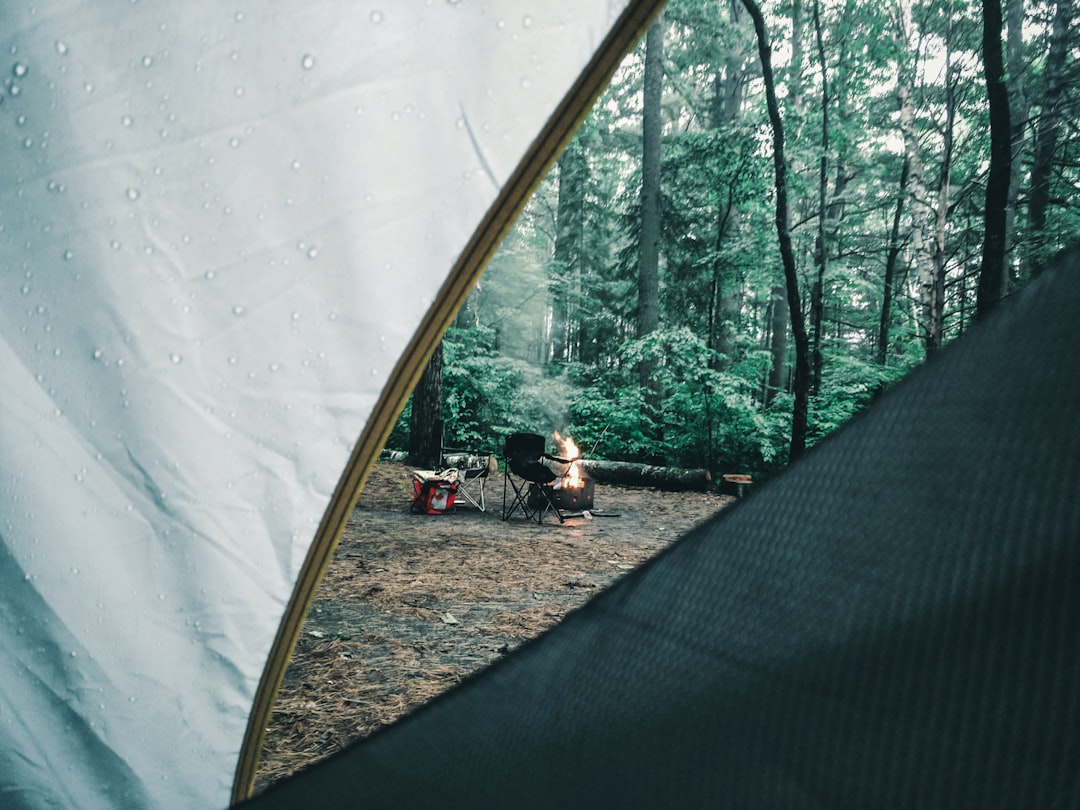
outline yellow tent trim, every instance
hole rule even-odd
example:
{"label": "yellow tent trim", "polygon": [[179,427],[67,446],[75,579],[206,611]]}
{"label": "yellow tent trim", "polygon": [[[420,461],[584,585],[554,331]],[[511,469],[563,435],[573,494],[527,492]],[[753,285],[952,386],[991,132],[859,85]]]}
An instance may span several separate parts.
{"label": "yellow tent trim", "polygon": [[305,560],[274,641],[252,708],[235,773],[232,798],[234,804],[250,797],[269,719],[285,672],[308,611],[363,486],[404,405],[435,348],[524,205],[605,88],[624,56],[636,45],[662,7],[663,0],[641,0],[631,2],[503,188],[450,273],[425,318],[392,373],[354,449],[333,494]]}

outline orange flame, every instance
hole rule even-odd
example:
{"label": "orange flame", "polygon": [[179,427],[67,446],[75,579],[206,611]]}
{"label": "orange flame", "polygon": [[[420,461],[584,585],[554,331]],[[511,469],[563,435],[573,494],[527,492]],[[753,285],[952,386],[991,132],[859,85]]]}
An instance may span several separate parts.
{"label": "orange flame", "polygon": [[558,431],[554,431],[554,437],[560,448],[560,455],[564,458],[575,459],[563,479],[562,488],[581,488],[585,485],[581,475],[578,460],[580,453],[579,449],[574,441],[568,437],[561,436]]}

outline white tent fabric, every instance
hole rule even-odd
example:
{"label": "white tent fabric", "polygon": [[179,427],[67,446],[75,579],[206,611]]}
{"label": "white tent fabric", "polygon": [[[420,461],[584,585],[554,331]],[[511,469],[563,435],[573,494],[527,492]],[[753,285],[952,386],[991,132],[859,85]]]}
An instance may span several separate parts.
{"label": "white tent fabric", "polygon": [[44,0],[0,6],[0,144],[0,467],[0,804],[6,807],[213,807],[227,804],[245,726],[274,635],[321,517],[380,393],[471,235],[546,120],[615,23],[626,2],[599,0],[254,3]]}

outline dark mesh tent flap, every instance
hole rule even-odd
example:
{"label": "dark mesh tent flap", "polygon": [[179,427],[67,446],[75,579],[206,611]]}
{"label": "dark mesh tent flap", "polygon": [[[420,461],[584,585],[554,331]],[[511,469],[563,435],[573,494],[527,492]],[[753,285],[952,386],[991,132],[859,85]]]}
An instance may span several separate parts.
{"label": "dark mesh tent flap", "polygon": [[300,807],[316,796],[321,806],[978,807],[1080,807],[1080,600],[1077,571],[1080,564],[1080,379],[1080,286],[1076,259],[1008,303],[984,327],[976,328],[780,477],[587,605],[546,636],[396,725],[254,800],[257,808]]}

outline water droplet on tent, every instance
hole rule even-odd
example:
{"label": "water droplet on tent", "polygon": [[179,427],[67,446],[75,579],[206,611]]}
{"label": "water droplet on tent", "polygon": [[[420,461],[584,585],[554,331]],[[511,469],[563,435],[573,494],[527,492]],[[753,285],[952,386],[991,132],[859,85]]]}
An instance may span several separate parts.
{"label": "water droplet on tent", "polygon": [[158,595],[158,599],[159,601],[163,601],[166,599],[166,595],[163,593],[159,593]]}
{"label": "water droplet on tent", "polygon": [[238,362],[236,357],[234,356],[229,356],[227,360],[230,365],[234,365]]}
{"label": "water droplet on tent", "polygon": [[243,96],[245,91],[243,87],[241,86],[237,86],[234,91],[234,94],[238,97]]}
{"label": "water droplet on tent", "polygon": [[523,89],[527,89],[531,87],[531,80],[527,77],[522,77],[520,81],[520,85]]}
{"label": "water droplet on tent", "polygon": [[110,241],[110,247],[114,250],[121,250],[121,243],[116,239]]}
{"label": "water droplet on tent", "polygon": [[70,568],[70,572],[74,575],[78,575],[79,574],[79,570],[78,568],[74,566]]}
{"label": "water droplet on tent", "polygon": [[129,200],[135,201],[140,197],[141,193],[138,188],[130,187],[126,189],[126,195]]}
{"label": "water droplet on tent", "polygon": [[67,44],[61,40],[57,40],[55,43],[55,48],[58,54],[62,55],[66,55],[69,49]]}
{"label": "water droplet on tent", "polygon": [[271,362],[268,367],[269,371],[273,372],[277,372],[280,368],[280,364],[276,362]]}
{"label": "water droplet on tent", "polygon": [[210,269],[204,272],[204,278],[207,280],[212,280],[215,278],[216,274],[214,270]]}
{"label": "water droplet on tent", "polygon": [[129,115],[124,115],[121,120],[122,125],[125,127],[131,127],[133,123],[133,118]]}
{"label": "water droplet on tent", "polygon": [[505,19],[500,19],[496,21],[496,28],[499,30],[504,30],[506,26],[506,22]]}
{"label": "water droplet on tent", "polygon": [[84,85],[85,92],[89,94],[94,92],[94,85],[90,82],[86,82]]}
{"label": "water droplet on tent", "polygon": [[64,250],[63,257],[65,261],[71,260],[74,256],[74,252],[70,249]]}
{"label": "water droplet on tent", "polygon": [[315,58],[310,54],[305,54],[301,60],[301,65],[304,70],[310,70],[314,67],[315,63]]}
{"label": "water droplet on tent", "polygon": [[143,57],[141,61],[143,67],[147,68],[151,67],[154,61],[152,55],[147,54]]}
{"label": "water droplet on tent", "polygon": [[53,354],[56,358],[57,357],[61,356],[62,352],[61,348],[58,347],[53,350]]}
{"label": "water droplet on tent", "polygon": [[235,305],[232,309],[234,316],[241,316],[245,313],[245,308],[241,305]]}
{"label": "water droplet on tent", "polygon": [[234,16],[235,22],[242,22],[244,19],[244,12],[238,10]]}
{"label": "water droplet on tent", "polygon": [[25,125],[27,120],[25,114],[19,114],[15,120],[17,125],[21,127]]}
{"label": "water droplet on tent", "polygon": [[241,142],[239,138],[234,137],[229,139],[229,143],[230,147],[234,148],[238,148]]}
{"label": "water droplet on tent", "polygon": [[296,311],[291,312],[291,318],[293,322],[300,320],[302,316],[300,312]]}
{"label": "water droplet on tent", "polygon": [[291,169],[295,171],[300,169],[301,165],[300,161],[297,159],[298,160],[294,160],[291,164]]}
{"label": "water droplet on tent", "polygon": [[313,246],[308,249],[306,254],[309,259],[315,259],[318,255],[319,251],[317,246]]}
{"label": "water droplet on tent", "polygon": [[373,10],[370,15],[371,22],[377,24],[381,23],[383,20],[383,13],[378,10]]}
{"label": "water droplet on tent", "polygon": [[336,321],[337,317],[338,317],[336,312],[335,311],[331,311],[328,315],[328,320],[332,321]]}
{"label": "water droplet on tent", "polygon": [[28,68],[26,64],[21,62],[16,62],[13,66],[12,71],[15,77],[21,78],[25,76],[28,72]]}
{"label": "water droplet on tent", "polygon": [[25,148],[30,148],[33,146],[33,142],[31,138],[26,138],[23,142],[24,149]]}
{"label": "water droplet on tent", "polygon": [[92,355],[95,360],[101,360],[103,356],[103,351],[99,348],[95,348]]}
{"label": "water droplet on tent", "polygon": [[28,295],[31,291],[31,287],[28,285],[23,285],[20,291],[23,296]]}
{"label": "water droplet on tent", "polygon": [[522,20],[522,26],[527,28],[531,27],[533,23],[533,19],[531,15],[525,15]]}
{"label": "water droplet on tent", "polygon": [[130,696],[128,699],[130,703],[134,703],[137,702],[137,698],[134,696]]}
{"label": "water droplet on tent", "polygon": [[176,353],[170,354],[170,361],[175,365],[179,365],[182,361],[182,355]]}
{"label": "water droplet on tent", "polygon": [[73,650],[71,651],[70,652],[70,657],[77,657],[78,654],[77,651]]}

